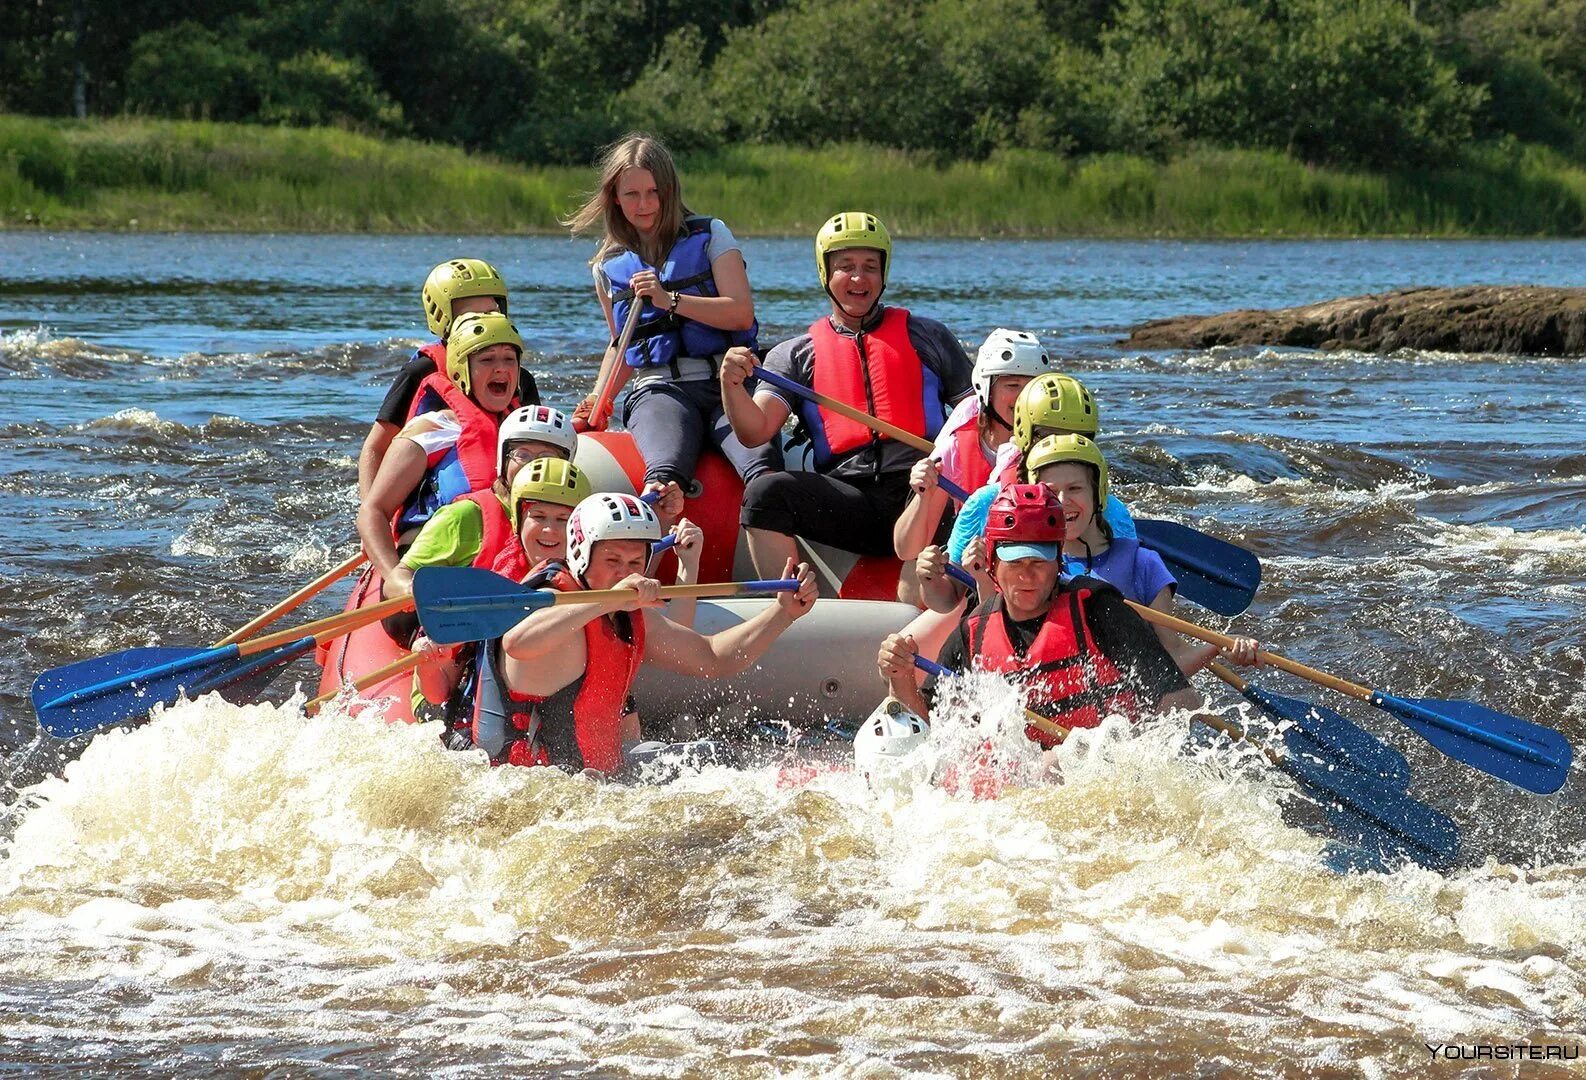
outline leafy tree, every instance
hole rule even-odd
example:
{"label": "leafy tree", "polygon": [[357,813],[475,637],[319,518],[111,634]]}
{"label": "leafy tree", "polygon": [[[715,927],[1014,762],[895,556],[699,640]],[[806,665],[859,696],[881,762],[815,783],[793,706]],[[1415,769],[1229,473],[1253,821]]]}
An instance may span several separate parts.
{"label": "leafy tree", "polygon": [[186,20],[140,36],[133,44],[126,75],[127,103],[134,110],[169,116],[223,120],[238,120],[256,117],[266,92],[269,65],[237,39],[211,30],[195,22]]}

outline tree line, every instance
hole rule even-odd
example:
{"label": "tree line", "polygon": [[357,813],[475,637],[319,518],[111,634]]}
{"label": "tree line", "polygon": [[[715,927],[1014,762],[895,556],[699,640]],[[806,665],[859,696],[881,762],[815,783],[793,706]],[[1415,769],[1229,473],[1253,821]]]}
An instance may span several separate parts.
{"label": "tree line", "polygon": [[746,141],[811,146],[850,141],[913,150],[944,160],[983,158],[1001,149],[1030,148],[1078,155],[1117,151],[1168,157],[1191,145],[1279,150],[1306,162],[1394,171],[1456,164],[1471,142],[1540,144],[1576,161],[1586,152],[1586,0],[691,0],[236,0],[225,5],[203,0],[5,0],[0,110],[40,115],[142,115],[340,127],[457,145],[532,164],[587,164],[596,148],[632,126],[657,131],[683,151],[705,151]]}

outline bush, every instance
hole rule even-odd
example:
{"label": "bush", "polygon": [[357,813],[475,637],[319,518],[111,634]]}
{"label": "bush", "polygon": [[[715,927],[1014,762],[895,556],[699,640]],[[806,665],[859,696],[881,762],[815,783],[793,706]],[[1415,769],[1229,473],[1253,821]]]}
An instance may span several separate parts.
{"label": "bush", "polygon": [[403,129],[401,108],[379,89],[368,66],[361,59],[348,59],[311,49],[279,64],[260,114],[262,120],[301,126],[330,125],[395,133]]}
{"label": "bush", "polygon": [[127,98],[130,109],[167,116],[223,120],[257,118],[269,76],[267,63],[232,34],[223,36],[195,22],[186,21],[141,35],[133,45],[131,61],[127,71]]}

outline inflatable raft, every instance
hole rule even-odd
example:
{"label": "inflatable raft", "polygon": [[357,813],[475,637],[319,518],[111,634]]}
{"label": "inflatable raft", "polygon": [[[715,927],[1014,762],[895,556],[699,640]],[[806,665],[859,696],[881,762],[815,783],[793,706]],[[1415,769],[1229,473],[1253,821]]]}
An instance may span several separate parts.
{"label": "inflatable raft", "polygon": [[[676,718],[686,727],[688,720],[723,713],[800,725],[816,724],[824,717],[862,718],[882,700],[885,692],[874,664],[879,640],[907,624],[919,612],[894,600],[900,564],[896,559],[865,558],[800,541],[801,552],[817,572],[823,601],[791,628],[753,668],[731,679],[705,681],[644,668],[633,691],[642,716]],[[700,578],[708,583],[756,577],[738,521],[744,486],[728,462],[714,452],[702,455],[685,513],[706,534]],[[315,655],[323,670],[318,692],[331,693],[404,656],[407,651],[377,622],[336,640]],[[642,486],[644,464],[630,436],[620,431],[581,435],[576,461],[598,491],[636,492]],[[362,690],[363,697],[381,709],[388,720],[412,722],[410,673],[404,672]],[[750,617],[770,600],[698,601],[694,626],[709,634]],[[379,576],[367,568],[357,581],[345,608],[354,610],[380,600]],[[798,453],[789,453],[790,468],[804,463]],[[674,567],[663,564],[659,576],[669,580]]]}

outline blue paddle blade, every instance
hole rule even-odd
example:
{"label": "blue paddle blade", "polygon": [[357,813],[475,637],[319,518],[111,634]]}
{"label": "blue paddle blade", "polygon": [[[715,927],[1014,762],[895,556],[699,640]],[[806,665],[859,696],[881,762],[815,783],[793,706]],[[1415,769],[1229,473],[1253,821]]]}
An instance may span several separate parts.
{"label": "blue paddle blade", "polygon": [[[238,659],[235,646],[218,649],[166,647],[135,648],[53,669],[38,676],[30,693],[41,728],[62,740],[143,717],[157,704],[175,702],[184,691],[191,697],[227,685],[301,653],[314,645],[310,637],[252,657]],[[101,686],[114,687],[99,692]]]}
{"label": "blue paddle blade", "polygon": [[1457,824],[1448,815],[1348,768],[1331,768],[1292,754],[1282,760],[1281,768],[1295,778],[1328,811],[1330,820],[1346,830],[1346,839],[1360,846],[1399,853],[1431,869],[1446,869],[1457,856],[1461,841]]}
{"label": "blue paddle blade", "polygon": [[502,636],[531,612],[554,603],[555,592],[527,588],[489,570],[430,566],[419,569],[413,578],[413,594],[420,623],[426,635],[435,643],[444,644],[491,640]]}
{"label": "blue paddle blade", "polygon": [[1560,732],[1467,701],[1426,698],[1401,698],[1374,691],[1370,703],[1392,714],[1444,754],[1523,789],[1542,795],[1558,792],[1567,778],[1574,750]]}
{"label": "blue paddle blade", "polygon": [[1247,610],[1261,582],[1261,566],[1255,555],[1243,548],[1174,522],[1149,519],[1135,519],[1139,542],[1159,555],[1178,581],[1178,593],[1186,599],[1224,616],[1234,616]]}
{"label": "blue paddle blade", "polygon": [[1390,865],[1381,852],[1342,843],[1330,843],[1323,853],[1323,863],[1329,869],[1341,875],[1370,872],[1389,873],[1399,864]]}
{"label": "blue paddle blade", "polygon": [[1273,718],[1290,723],[1283,736],[1284,745],[1291,752],[1346,766],[1400,790],[1406,788],[1411,778],[1410,768],[1403,754],[1334,710],[1302,700],[1272,693],[1250,684],[1242,694]]}

